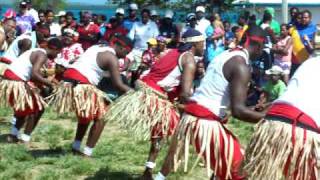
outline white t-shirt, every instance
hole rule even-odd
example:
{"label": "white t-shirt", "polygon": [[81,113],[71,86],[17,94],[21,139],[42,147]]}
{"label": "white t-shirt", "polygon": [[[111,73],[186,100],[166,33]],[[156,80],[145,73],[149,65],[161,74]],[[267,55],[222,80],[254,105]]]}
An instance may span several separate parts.
{"label": "white t-shirt", "polygon": [[61,36],[61,26],[57,23],[52,23],[50,26],[50,35],[53,36]]}
{"label": "white t-shirt", "polygon": [[205,18],[201,18],[203,19],[197,21],[197,26],[196,24],[195,29],[202,33],[202,36],[203,34],[206,38],[206,32],[207,28],[211,25],[210,21]]}
{"label": "white t-shirt", "polygon": [[32,16],[34,18],[35,22],[36,23],[40,22],[39,16],[37,11],[35,9],[31,8],[28,12],[28,14]]}
{"label": "white t-shirt", "polygon": [[148,48],[147,43],[147,41],[151,38],[156,38],[159,34],[159,30],[157,24],[150,20],[145,24],[144,24],[141,22],[136,22],[134,23],[132,28],[128,34],[128,37],[132,40],[134,41],[134,48],[143,51],[147,49]]}

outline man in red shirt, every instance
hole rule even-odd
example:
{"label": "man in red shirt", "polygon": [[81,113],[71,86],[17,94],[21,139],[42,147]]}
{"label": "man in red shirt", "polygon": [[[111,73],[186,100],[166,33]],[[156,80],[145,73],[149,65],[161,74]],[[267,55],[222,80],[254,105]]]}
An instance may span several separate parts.
{"label": "man in red shirt", "polygon": [[86,11],[83,15],[82,24],[81,26],[80,24],[77,30],[79,34],[79,43],[82,44],[83,49],[85,50],[87,49],[98,42],[98,39],[100,31],[100,27],[92,22],[92,17],[91,13],[87,12]]}
{"label": "man in red shirt", "polygon": [[111,17],[109,21],[109,25],[110,25],[107,29],[103,37],[104,40],[108,42],[109,42],[112,37],[119,35],[126,36],[128,34],[128,30],[126,29],[120,24],[119,23],[115,17]]}

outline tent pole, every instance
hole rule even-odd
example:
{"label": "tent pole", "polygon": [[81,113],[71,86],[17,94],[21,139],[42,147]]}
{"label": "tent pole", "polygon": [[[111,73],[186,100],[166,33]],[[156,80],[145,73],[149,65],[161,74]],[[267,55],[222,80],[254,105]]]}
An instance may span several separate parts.
{"label": "tent pole", "polygon": [[283,20],[282,18],[283,23],[288,23],[288,0],[282,0],[282,14]]}

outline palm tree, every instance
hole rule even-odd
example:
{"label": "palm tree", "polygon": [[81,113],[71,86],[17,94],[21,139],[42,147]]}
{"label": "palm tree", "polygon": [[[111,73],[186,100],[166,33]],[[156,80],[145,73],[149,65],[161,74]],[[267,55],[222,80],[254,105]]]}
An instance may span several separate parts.
{"label": "palm tree", "polygon": [[[66,0],[32,0],[32,4],[35,9],[53,9],[51,10],[56,11],[64,9],[66,6]],[[20,0],[16,0],[16,4],[19,4]]]}

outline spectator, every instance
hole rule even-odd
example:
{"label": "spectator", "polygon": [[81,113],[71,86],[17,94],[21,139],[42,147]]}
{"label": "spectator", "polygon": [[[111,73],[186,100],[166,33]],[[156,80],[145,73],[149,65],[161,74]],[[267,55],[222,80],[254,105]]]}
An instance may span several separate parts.
{"label": "spectator", "polygon": [[31,0],[25,0],[25,1],[27,4],[28,15],[29,13],[34,19],[36,24],[37,23],[40,21],[39,16],[37,10],[36,11],[33,7],[32,9],[32,4]]}
{"label": "spectator", "polygon": [[99,26],[93,23],[92,21],[92,17],[91,13],[87,12],[86,11],[83,15],[82,20],[82,24],[80,25],[79,26],[77,30],[79,34],[79,43],[81,43],[84,50],[88,49],[90,47],[98,42],[98,41],[100,30]]}
{"label": "spectator", "polygon": [[130,39],[131,39],[135,42],[134,47],[134,49],[138,49],[143,51],[147,49],[147,41],[151,38],[155,38],[159,35],[159,31],[157,26],[154,22],[150,20],[150,11],[147,9],[143,9],[141,13],[141,16],[142,20],[134,23],[132,28],[128,35]]}
{"label": "spectator", "polygon": [[59,13],[55,16],[58,17],[58,22],[61,28],[62,29],[66,28],[67,24],[66,17],[66,12],[64,11],[59,11]]}
{"label": "spectator", "polygon": [[139,74],[141,74],[145,71],[149,70],[154,63],[155,63],[157,59],[158,51],[157,46],[158,48],[157,40],[154,38],[150,38],[147,43],[148,45],[148,49],[143,52],[142,57],[142,62],[139,68],[140,70]]}
{"label": "spectator", "polygon": [[205,74],[205,63],[202,61],[198,61],[197,64],[197,66],[195,78],[193,82],[194,89],[198,88],[200,85],[201,81],[203,78]]}
{"label": "spectator", "polygon": [[111,17],[109,21],[109,24],[104,35],[103,36],[103,40],[107,41],[108,43],[114,36],[121,35],[126,36],[128,33],[127,29],[126,29],[120,24],[119,23],[116,18],[117,17]]}
{"label": "spectator", "polygon": [[21,1],[19,5],[19,13],[16,18],[17,26],[17,33],[18,35],[22,34],[26,32],[31,32],[34,26],[35,26],[35,22],[34,18],[30,15],[28,14],[27,9],[27,3],[25,1]]}
{"label": "spectator", "polygon": [[61,36],[61,27],[58,23],[54,22],[54,12],[50,9],[46,11],[46,24],[49,26],[50,30],[50,36],[56,37],[57,36]]}
{"label": "spectator", "polygon": [[206,32],[207,28],[211,25],[210,21],[205,18],[205,7],[203,6],[198,6],[196,9],[196,15],[197,23],[195,29],[202,33],[202,36],[203,34],[206,38]]}
{"label": "spectator", "polygon": [[107,26],[107,21],[106,23],[107,17],[105,15],[101,14],[99,15],[98,16],[98,23],[100,27],[100,35],[101,37],[105,34]]}
{"label": "spectator", "polygon": [[235,36],[231,29],[231,25],[229,21],[224,21],[223,24],[225,30],[225,34],[224,36],[225,40],[224,44],[225,48],[228,48],[231,43],[234,42]]}
{"label": "spectator", "polygon": [[206,55],[206,62],[204,63],[208,64],[218,55],[222,52],[224,51],[224,41],[223,43],[224,31],[222,26],[221,28],[221,23],[218,21],[217,20],[215,16],[212,16],[210,19],[212,24],[207,28],[206,33],[207,40],[206,43],[206,52],[205,57]]}
{"label": "spectator", "polygon": [[55,62],[57,62],[65,67],[69,67],[69,65],[75,62],[80,56],[84,51],[80,43],[77,42],[79,37],[79,34],[75,31],[72,29],[64,29],[62,34],[63,44],[64,42],[64,47],[61,52],[57,57],[55,60]]}
{"label": "spectator", "polygon": [[[315,24],[313,24],[311,20],[312,16],[311,12],[308,10],[306,10],[302,12],[303,13],[297,15],[297,20],[296,30],[298,31],[298,35],[294,34],[295,29],[291,29],[291,35],[293,39],[293,52],[292,65],[290,75],[292,75],[302,62],[309,58],[309,56],[313,53],[314,45],[314,40],[317,29]],[[300,15],[303,17],[300,21]]]}
{"label": "spectator", "polygon": [[69,12],[66,13],[66,22],[67,24],[66,28],[70,28],[71,29],[76,30],[77,26],[76,18],[75,18],[73,13],[69,11]]}
{"label": "spectator", "polygon": [[160,17],[157,11],[155,10],[151,10],[151,18],[150,19],[158,25],[159,28],[160,25]]}
{"label": "spectator", "polygon": [[240,15],[238,20],[238,24],[240,28],[239,35],[237,38],[238,38],[237,41],[240,42],[241,42],[241,40],[249,26],[248,25],[249,15],[250,14],[245,12],[244,14]]}
{"label": "spectator", "polygon": [[16,23],[15,19],[5,19],[3,22],[1,27],[0,28],[0,51],[2,55],[8,48],[11,43],[15,38],[15,33]]}
{"label": "spectator", "polygon": [[174,14],[173,11],[169,10],[168,9],[165,13],[165,15],[161,23],[159,31],[160,31],[160,35],[168,39],[169,40],[169,44],[166,46],[169,48],[176,48],[178,43],[180,40],[180,33],[177,26],[173,23],[173,18]]}
{"label": "spectator", "polygon": [[[269,13],[271,16],[270,27],[273,31],[275,35],[280,35],[280,24],[274,19],[275,15],[275,11],[274,8],[270,7],[267,7],[264,12],[264,14]],[[261,24],[261,21],[257,23],[257,24]]]}
{"label": "spectator", "polygon": [[297,25],[296,18],[299,12],[299,9],[296,7],[291,7],[289,13],[290,11],[290,15],[291,21],[290,19],[289,25],[290,27],[293,26]]}
{"label": "spectator", "polygon": [[277,99],[284,93],[286,89],[286,85],[285,84],[281,79],[282,73],[283,73],[282,69],[278,66],[273,66],[273,67],[265,72],[268,76],[269,79],[265,85],[263,86],[261,96],[260,94],[260,98],[256,107],[257,110],[261,110],[266,108],[266,107],[270,106],[273,101]]}
{"label": "spectator", "polygon": [[96,14],[92,14],[92,22],[97,25],[100,26],[99,22],[98,21],[98,15]]}
{"label": "spectator", "polygon": [[134,23],[139,21],[139,19],[137,17],[138,5],[134,3],[133,3],[129,5],[129,16],[125,18],[124,23],[123,21],[123,25],[129,32],[132,28]]}
{"label": "spectator", "polygon": [[121,24],[119,25],[124,26],[123,22],[124,24],[124,18],[125,12],[123,8],[118,8],[116,11],[116,18],[118,22],[118,24]]}
{"label": "spectator", "polygon": [[132,72],[132,78],[131,85],[133,85],[135,80],[138,78],[136,71],[137,71],[139,66],[140,66],[142,54],[148,47],[147,46],[147,41],[151,38],[155,38],[159,35],[159,31],[157,26],[154,22],[150,20],[150,10],[146,9],[142,9],[141,16],[142,20],[134,23],[132,28],[128,35],[129,38],[134,41],[134,48],[127,56],[127,57],[130,61],[131,66],[129,70]]}
{"label": "spectator", "polygon": [[286,84],[288,84],[290,71],[291,67],[292,51],[293,47],[292,43],[292,39],[290,35],[289,34],[289,25],[285,24],[282,24],[281,27],[281,34],[280,39],[277,43],[272,49],[275,54],[275,57],[274,64],[278,66],[282,69],[283,73],[283,79]]}
{"label": "spectator", "polygon": [[186,22],[187,22],[186,26],[182,28],[182,30],[180,34],[181,37],[183,33],[184,34],[189,28],[195,29],[197,24],[196,16],[195,13],[190,13],[187,15]]}
{"label": "spectator", "polygon": [[41,9],[41,10],[38,11],[39,21],[36,25],[38,26],[46,24],[46,20],[45,11]]}

